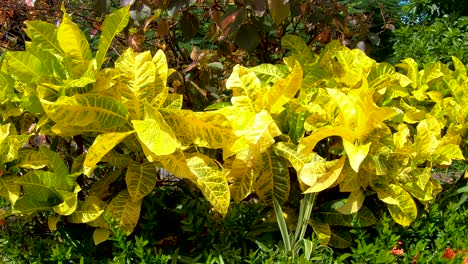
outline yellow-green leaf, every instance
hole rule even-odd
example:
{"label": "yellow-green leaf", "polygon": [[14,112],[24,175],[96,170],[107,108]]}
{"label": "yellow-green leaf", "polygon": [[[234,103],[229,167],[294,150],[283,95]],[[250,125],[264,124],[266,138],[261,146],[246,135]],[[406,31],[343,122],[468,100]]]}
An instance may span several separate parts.
{"label": "yellow-green leaf", "polygon": [[18,199],[21,193],[21,188],[20,184],[16,183],[17,177],[8,175],[4,176],[0,176],[0,196],[4,198],[9,200],[12,205],[14,205]]}
{"label": "yellow-green leaf", "polygon": [[86,176],[90,177],[93,171],[96,164],[101,161],[104,156],[118,144],[129,135],[135,131],[129,131],[131,132],[119,133],[115,132],[103,134],[98,135],[89,149],[86,155],[86,158],[83,164],[83,172]]}
{"label": "yellow-green leaf", "polygon": [[127,190],[123,190],[115,197],[111,201],[107,208],[107,212],[109,212],[111,216],[115,218],[119,227],[128,235],[132,233],[138,222],[139,217],[141,208],[142,200],[134,201],[132,200],[130,195]]}
{"label": "yellow-green leaf", "polygon": [[115,67],[121,72],[121,81],[118,86],[119,91],[122,96],[122,101],[129,111],[131,119],[142,120],[144,115],[144,103],[143,99],[146,99],[150,103],[161,91],[156,90],[154,83],[156,74],[156,67],[152,60],[151,55],[149,51],[137,54],[130,48],[129,48],[119,57],[115,63]]}
{"label": "yellow-green leaf", "polygon": [[[259,80],[256,75],[252,70],[239,65],[236,65],[226,83],[226,88],[233,91],[233,95],[232,100],[233,105],[243,110],[254,112],[254,113],[260,111],[263,107],[263,89]],[[238,100],[239,98],[243,98],[243,100]]]}
{"label": "yellow-green leaf", "polygon": [[82,189],[78,186],[75,190],[74,192],[70,192],[61,190],[57,190],[58,196],[61,198],[63,202],[53,207],[54,211],[59,214],[62,215],[69,215],[73,213],[76,209],[78,204],[78,192]]}
{"label": "yellow-green leaf", "polygon": [[168,125],[172,128],[173,131],[177,131],[176,136],[184,146],[189,146],[193,144],[200,147],[213,148],[211,149],[227,148],[232,144],[235,138],[228,120],[221,114],[209,112],[194,112],[186,110],[173,110],[165,109],[160,111]]}
{"label": "yellow-green leaf", "polygon": [[226,167],[226,162],[224,165],[224,173],[226,178],[231,182],[230,189],[231,195],[236,202],[240,202],[254,191],[254,185],[256,180],[260,173],[260,169],[256,162],[257,159],[250,159],[246,160],[235,158],[229,168]]}
{"label": "yellow-green leaf", "polygon": [[180,143],[172,129],[166,122],[160,112],[148,105],[145,105],[145,111],[146,113],[145,120],[132,120],[132,123],[140,141],[152,154],[159,156],[164,155],[168,155],[174,153],[177,149],[181,147],[181,143]]}
{"label": "yellow-green leaf", "polygon": [[[325,163],[324,170],[318,171],[318,174],[313,167],[315,162],[309,163],[304,166],[300,173],[300,177],[301,181],[310,186],[304,193],[320,192],[328,188],[334,184],[340,175],[346,160],[345,155],[338,160],[330,162]],[[329,165],[334,164],[331,166]]]}
{"label": "yellow-green leaf", "polygon": [[141,163],[137,162],[133,162],[128,165],[126,176],[127,189],[133,201],[137,201],[142,199],[151,192],[154,188],[156,184],[157,178],[157,171],[156,167],[154,163],[147,162]]}
{"label": "yellow-green leaf", "polygon": [[105,210],[107,206],[104,202],[97,197],[91,195],[86,198],[84,202],[79,202],[77,209],[71,215],[67,217],[67,220],[72,223],[87,223],[95,220],[102,215]]}
{"label": "yellow-green leaf", "polygon": [[92,53],[88,42],[84,34],[80,29],[71,19],[68,14],[64,11],[63,17],[61,22],[57,30],[57,40],[61,48],[64,51],[66,60],[70,60],[72,69],[74,76],[79,77],[85,72],[88,67],[89,62],[92,58]]}
{"label": "yellow-green leaf", "polygon": [[302,83],[303,75],[302,69],[298,63],[296,63],[291,72],[287,77],[283,79],[277,80],[265,96],[265,108],[271,113],[280,113],[284,109],[283,105],[287,103],[290,99],[294,97],[301,87]]}
{"label": "yellow-green leaf", "polygon": [[111,232],[109,229],[101,228],[97,228],[93,233],[93,240],[95,245],[97,245],[107,240],[110,236]]}
{"label": "yellow-green leaf", "polygon": [[98,49],[96,54],[97,68],[99,70],[103,63],[108,50],[115,36],[127,26],[129,19],[129,13],[130,5],[122,8],[112,13],[106,17],[103,23],[101,36],[99,40]]}
{"label": "yellow-green leaf", "polygon": [[257,165],[261,171],[260,175],[256,181],[255,186],[256,192],[261,200],[266,203],[271,204],[273,203],[273,198],[276,198],[280,205],[286,202],[289,196],[290,186],[290,178],[287,164],[282,158],[278,156],[270,148],[270,151],[263,152]]}
{"label": "yellow-green leaf", "polygon": [[188,155],[187,160],[187,165],[194,176],[193,181],[200,189],[206,198],[213,206],[215,210],[219,212],[224,216],[226,215],[229,207],[230,195],[229,187],[227,181],[217,163],[213,160],[201,154],[196,153]]}
{"label": "yellow-green leaf", "polygon": [[41,100],[42,105],[49,118],[55,122],[65,126],[80,126],[94,132],[101,131],[105,132],[108,129],[122,126],[127,124],[127,120],[128,110],[118,101],[112,98],[96,95],[82,94],[78,94],[70,97],[61,96],[56,102],[52,102]]}
{"label": "yellow-green leaf", "polygon": [[399,224],[403,226],[408,226],[416,219],[417,215],[417,208],[412,196],[401,187],[394,184],[389,184],[383,186],[375,187],[374,185],[374,189],[377,192],[379,199],[383,201],[388,204],[388,208],[390,213],[395,221]]}
{"label": "yellow-green leaf", "polygon": [[363,204],[365,197],[362,191],[361,190],[352,191],[349,197],[346,201],[342,207],[336,208],[337,211],[343,214],[353,214],[359,211],[361,207]]}
{"label": "yellow-green leaf", "polygon": [[356,145],[346,140],[343,140],[343,144],[351,166],[354,171],[357,172],[359,171],[359,168],[362,162],[367,156],[369,152],[371,144],[371,142],[368,143],[363,145]]}

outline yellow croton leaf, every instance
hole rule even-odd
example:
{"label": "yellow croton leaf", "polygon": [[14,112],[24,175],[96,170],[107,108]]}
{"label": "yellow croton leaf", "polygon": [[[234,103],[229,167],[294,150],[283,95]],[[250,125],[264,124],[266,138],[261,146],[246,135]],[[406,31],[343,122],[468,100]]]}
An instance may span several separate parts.
{"label": "yellow croton leaf", "polygon": [[231,195],[236,202],[240,202],[241,201],[254,191],[254,187],[255,181],[258,177],[260,173],[260,168],[255,164],[258,162],[258,158],[250,158],[246,160],[236,157],[232,162],[228,168],[224,163],[224,169],[223,171],[226,178],[231,182],[230,189]]}
{"label": "yellow croton leaf", "polygon": [[234,134],[238,137],[231,147],[230,152],[231,154],[235,154],[252,147],[258,148],[260,152],[264,152],[275,143],[274,137],[278,136],[282,134],[280,130],[271,116],[266,110],[263,110],[258,113],[248,112],[237,112],[237,114],[227,117],[231,122]]}
{"label": "yellow croton leaf", "polygon": [[387,206],[392,217],[397,223],[403,226],[408,226],[416,219],[417,215],[417,208],[415,203],[413,199],[410,194],[401,187],[397,185],[393,184],[382,184],[381,186],[377,187],[374,186],[374,190],[377,192],[379,199],[388,204]]}
{"label": "yellow croton leaf", "polygon": [[230,201],[230,193],[228,183],[219,166],[216,162],[208,157],[198,153],[188,154],[186,159],[187,165],[194,176],[193,181],[200,189],[208,201],[213,205],[214,209],[224,216],[227,214]]}
{"label": "yellow croton leaf", "polygon": [[127,188],[132,200],[133,201],[137,201],[142,199],[151,192],[154,188],[156,184],[157,180],[157,172],[155,164],[150,162],[138,163],[140,162],[131,162],[128,167],[127,172],[125,178],[127,184]]}
{"label": "yellow croton leaf", "polygon": [[160,112],[148,104],[145,104],[145,120],[132,120],[132,123],[137,134],[138,138],[141,143],[150,153],[156,156],[173,154],[177,149],[181,147],[181,144],[170,126],[166,122]]}
{"label": "yellow croton leaf", "polygon": [[127,236],[131,234],[136,226],[140,215],[142,200],[134,201],[132,200],[130,195],[127,190],[122,190],[117,196],[112,199],[107,208],[107,212],[116,220],[119,227],[126,232]]}
{"label": "yellow croton leaf", "polygon": [[330,161],[324,161],[320,162],[322,165],[320,170],[316,170],[314,162],[309,163],[304,166],[300,173],[299,177],[302,182],[310,186],[304,193],[308,193],[319,192],[324,190],[332,186],[339,177],[341,173],[346,160],[345,155],[338,160]]}
{"label": "yellow croton leaf", "polygon": [[97,228],[93,233],[93,240],[95,244],[96,245],[97,245],[107,240],[110,236],[111,232],[109,229],[103,228]]}
{"label": "yellow croton leaf", "polygon": [[86,176],[90,177],[93,171],[96,164],[101,161],[102,158],[117,145],[124,139],[129,135],[136,131],[128,131],[130,132],[119,133],[115,132],[103,134],[98,135],[92,145],[87,152],[85,160],[83,164],[83,172]]}
{"label": "yellow croton leaf", "polygon": [[91,195],[86,198],[84,202],[79,202],[77,209],[71,215],[67,217],[67,221],[74,223],[87,223],[93,221],[97,219],[102,215],[106,208],[107,204],[97,197]]}
{"label": "yellow croton leaf", "polygon": [[233,91],[233,95],[232,100],[233,105],[243,110],[254,112],[257,112],[263,109],[263,97],[265,93],[265,88],[261,86],[261,83],[254,71],[248,68],[238,65],[236,65],[226,83],[226,88]]}
{"label": "yellow croton leaf", "polygon": [[362,191],[359,188],[358,190],[351,192],[350,196],[342,206],[338,208],[336,208],[337,211],[343,214],[353,214],[359,211],[359,210],[362,206],[365,198],[365,196]]}
{"label": "yellow croton leaf", "polygon": [[303,78],[303,73],[300,64],[296,62],[291,72],[287,77],[283,79],[277,80],[274,84],[265,95],[265,108],[271,113],[275,114],[279,113],[284,110],[283,105],[287,103],[290,99],[294,97],[301,87]]}
{"label": "yellow croton leaf", "polygon": [[368,143],[363,145],[356,145],[346,140],[343,140],[343,145],[349,160],[350,164],[352,168],[355,172],[358,172],[361,164],[367,156],[369,152],[371,144],[371,142]]}

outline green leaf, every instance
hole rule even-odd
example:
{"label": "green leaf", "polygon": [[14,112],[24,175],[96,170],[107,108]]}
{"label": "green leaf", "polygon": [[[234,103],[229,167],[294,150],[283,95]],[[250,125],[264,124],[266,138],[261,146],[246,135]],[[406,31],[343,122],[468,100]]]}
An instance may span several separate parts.
{"label": "green leaf", "polygon": [[114,217],[117,222],[118,227],[119,227],[129,235],[132,233],[138,222],[139,217],[141,208],[142,200],[134,201],[132,200],[130,195],[127,190],[122,190],[117,196],[112,199],[107,208],[107,212],[113,217]]}
{"label": "green leaf", "polygon": [[129,19],[129,10],[130,6],[126,6],[114,12],[106,17],[103,23],[101,36],[99,40],[98,49],[96,55],[97,69],[99,70],[103,63],[108,50],[115,36],[121,31],[125,28],[128,23]]}
{"label": "green leaf", "polygon": [[208,201],[213,205],[214,209],[224,216],[227,214],[230,200],[230,193],[227,181],[217,163],[213,160],[201,154],[195,153],[187,156],[187,165],[194,176],[193,181],[200,189]]}
{"label": "green leaf", "polygon": [[343,214],[353,214],[359,211],[363,204],[365,197],[362,191],[361,190],[352,191],[349,197],[341,207],[336,208],[337,211]]}
{"label": "green leaf", "polygon": [[[313,54],[311,50],[307,45],[303,39],[298,36],[292,35],[285,35],[281,40],[281,46],[285,49],[287,49],[297,55],[296,58],[299,61],[303,67],[309,64],[316,62],[317,58],[317,56]],[[306,72],[305,68],[304,70],[303,68],[304,72]]]}
{"label": "green leaf", "polygon": [[371,226],[377,224],[379,221],[373,214],[371,210],[364,206],[362,206],[360,210],[356,213],[352,214],[343,214],[335,210],[327,212],[329,211],[320,212],[313,215],[321,221],[330,225],[333,225],[351,227],[356,226],[356,225],[364,227]]}
{"label": "green leaf", "polygon": [[45,111],[51,120],[63,126],[73,126],[86,127],[83,129],[90,131],[100,131],[107,132],[104,130],[122,126],[127,124],[127,120],[128,110],[119,102],[113,98],[96,95],[80,94],[69,97],[61,96],[56,102],[52,102],[41,100],[41,102]]}
{"label": "green leaf", "polygon": [[288,167],[286,162],[280,157],[275,154],[272,149],[269,151],[267,151],[261,154],[261,158],[257,165],[261,171],[260,175],[256,181],[255,186],[256,192],[261,200],[267,204],[271,204],[274,197],[281,204],[287,201],[289,196],[290,186],[290,179]]}
{"label": "green leaf", "polygon": [[[64,178],[68,175],[69,175],[69,169],[68,167],[58,153],[51,150],[45,147],[41,147],[39,151],[48,158],[48,163],[49,169],[57,175],[57,177]],[[67,187],[72,188],[73,185],[70,185]]]}
{"label": "green leaf", "polygon": [[289,17],[290,11],[290,5],[289,0],[268,0],[268,8],[273,19],[276,25],[280,25],[282,23]]}
{"label": "green leaf", "polygon": [[49,199],[58,198],[57,190],[66,190],[71,191],[65,178],[59,177],[55,173],[47,171],[42,171],[38,170],[36,171],[32,171],[27,173],[16,180],[16,183],[22,185],[25,196],[29,196],[39,201],[46,201]]}
{"label": "green leaf", "polygon": [[157,171],[156,167],[154,163],[146,162],[142,163],[133,162],[129,164],[126,175],[126,182],[128,191],[131,197],[132,201],[137,201],[142,199],[151,192],[154,188],[156,184],[157,178]]}
{"label": "green leaf", "polygon": [[255,67],[252,67],[250,70],[254,72],[262,84],[262,85],[267,86],[271,86],[277,81],[286,77],[287,75],[278,65],[268,64],[262,64]]}
{"label": "green leaf", "polygon": [[5,64],[8,66],[8,71],[15,79],[24,83],[32,83],[37,80],[41,76],[49,74],[48,68],[44,67],[40,59],[28,52],[20,51],[16,52],[6,52],[6,60]]}
{"label": "green leaf", "polygon": [[97,163],[100,162],[103,157],[130,134],[134,133],[134,131],[128,131],[130,132],[119,133],[115,132],[103,134],[98,135],[89,149],[86,155],[86,158],[83,164],[83,172],[86,176],[90,177]]}
{"label": "green leaf", "polygon": [[29,196],[24,196],[16,202],[13,208],[13,212],[15,213],[28,215],[31,214],[44,211],[51,211],[51,207],[50,203],[46,201],[42,201],[38,200],[33,197]]}
{"label": "green leaf", "polygon": [[42,152],[37,151],[32,149],[23,149],[19,151],[19,155],[18,159],[15,164],[15,167],[23,168],[28,169],[39,169],[43,168],[48,165],[49,161],[48,157]]}

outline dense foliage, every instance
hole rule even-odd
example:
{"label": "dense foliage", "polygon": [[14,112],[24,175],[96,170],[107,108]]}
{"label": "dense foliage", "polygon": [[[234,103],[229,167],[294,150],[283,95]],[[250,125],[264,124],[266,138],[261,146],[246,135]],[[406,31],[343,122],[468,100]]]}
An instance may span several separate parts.
{"label": "dense foliage", "polygon": [[[285,253],[288,260],[311,260],[315,242],[337,248],[349,248],[354,240],[349,231],[376,225],[384,209],[397,224],[406,227],[416,221],[422,205],[429,206],[444,189],[433,171],[452,165],[455,160],[464,160],[467,153],[467,71],[463,62],[453,55],[450,65],[435,62],[420,64],[409,58],[396,65],[376,62],[360,49],[350,49],[342,45],[346,38],[344,31],[341,41],[322,41],[320,47],[288,32],[304,35],[308,20],[295,20],[293,2],[286,9],[269,0],[262,16],[260,1],[219,5],[229,23],[228,28],[219,27],[213,17],[217,45],[232,38],[239,49],[220,55],[194,47],[189,56],[192,61],[184,70],[177,62],[184,52],[179,48],[168,50],[161,43],[147,50],[134,39],[139,29],[145,31],[146,22],[157,20],[182,27],[180,31],[167,32],[165,41],[174,48],[176,39],[194,40],[205,23],[193,22],[204,3],[188,2],[153,3],[168,11],[145,17],[141,13],[151,4],[127,5],[107,15],[100,26],[101,33],[90,40],[63,7],[60,25],[38,20],[25,21],[25,51],[7,51],[0,57],[0,104],[2,119],[0,130],[0,195],[9,202],[0,212],[2,220],[25,216],[47,221],[47,228],[52,231],[77,224],[94,239],[81,246],[106,243],[109,238],[122,252],[114,255],[114,260],[123,261],[148,258],[146,262],[155,262],[143,249],[149,242],[140,236],[135,236],[135,245],[126,241],[126,236],[151,232],[165,214],[183,214],[183,232],[153,234],[163,240],[173,235],[178,248],[205,257],[222,253],[228,256],[229,249],[237,250],[233,240],[206,240],[219,246],[216,250],[207,252],[191,242],[196,235],[187,237],[187,232],[211,231],[210,223],[222,229],[226,236],[233,239],[234,230],[238,228],[242,254],[247,256],[255,243],[265,250],[264,240],[256,238],[272,231],[270,221],[277,220],[283,241],[282,251],[269,251],[270,257]],[[264,37],[272,42],[264,47],[275,49],[270,58],[256,59]],[[124,35],[132,41],[132,47],[120,50],[113,43]],[[246,66],[224,58],[246,51]],[[256,21],[269,18],[274,23],[262,33],[252,31],[263,28]],[[254,34],[262,35],[255,47],[244,46]],[[252,222],[271,231],[256,232],[247,227]],[[284,27],[274,41],[269,37],[280,25]],[[334,1],[334,9],[340,17],[346,12]],[[172,204],[158,195],[177,197]],[[308,10],[313,3],[305,1],[300,7]],[[157,205],[144,204],[158,200],[160,210],[152,211]],[[193,205],[190,192],[199,200],[201,204]],[[358,247],[355,255],[364,254],[366,250]],[[182,186],[186,196],[178,197]],[[237,21],[244,11],[250,14]],[[195,215],[196,210],[205,210],[200,216]],[[195,89],[198,93],[189,93],[188,87]],[[262,205],[247,205],[258,200]],[[382,13],[385,26],[390,25]],[[298,22],[292,30],[288,25]],[[207,3],[210,8],[218,3]],[[245,222],[238,219],[249,216]]]}

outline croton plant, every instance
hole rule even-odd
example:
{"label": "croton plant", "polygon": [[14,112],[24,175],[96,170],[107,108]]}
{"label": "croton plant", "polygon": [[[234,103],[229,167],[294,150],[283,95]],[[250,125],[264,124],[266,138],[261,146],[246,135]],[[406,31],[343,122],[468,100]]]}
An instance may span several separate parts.
{"label": "croton plant", "polygon": [[[84,34],[65,11],[60,26],[40,21],[26,21],[25,32],[31,40],[24,51],[6,52],[1,57],[0,86],[1,123],[0,130],[0,195],[10,201],[11,208],[1,212],[2,217],[48,212],[51,227],[61,219],[73,223],[85,223],[96,227],[95,242],[101,242],[109,236],[109,217],[129,235],[137,225],[142,199],[154,190],[158,179],[158,170],[163,169],[178,177],[190,180],[222,216],[227,214],[231,199],[238,203],[254,193],[264,204],[271,204],[274,198],[281,204],[287,202],[290,192],[317,193],[331,189],[345,194],[346,199],[334,200],[329,211],[315,211],[310,222],[324,243],[329,243],[331,225],[346,225],[357,219],[364,225],[376,223],[372,212],[363,205],[367,196],[376,195],[387,207],[394,220],[405,227],[417,217],[416,200],[425,203],[434,199],[441,190],[441,185],[430,176],[434,167],[450,165],[454,159],[463,160],[467,141],[468,87],[466,68],[457,58],[453,58],[454,70],[441,63],[418,65],[409,58],[394,66],[387,63],[377,63],[360,50],[351,50],[333,41],[317,56],[300,37],[288,35],[281,40],[283,48],[290,51],[281,64],[264,64],[251,68],[236,65],[226,83],[226,89],[233,92],[228,104],[217,104],[200,112],[183,108],[183,96],[169,91],[166,80],[174,70],[168,68],[165,54],[160,50],[153,55],[148,51],[138,53],[129,48],[109,67],[105,67],[106,55],[114,37],[128,24],[130,8],[124,7],[107,16],[103,24],[97,52],[93,53]],[[66,149],[56,142],[67,142],[71,145],[78,145],[77,150]],[[126,182],[118,188],[109,188],[118,178]],[[88,184],[82,184],[81,176],[89,178]],[[291,188],[298,182],[300,188]]]}

